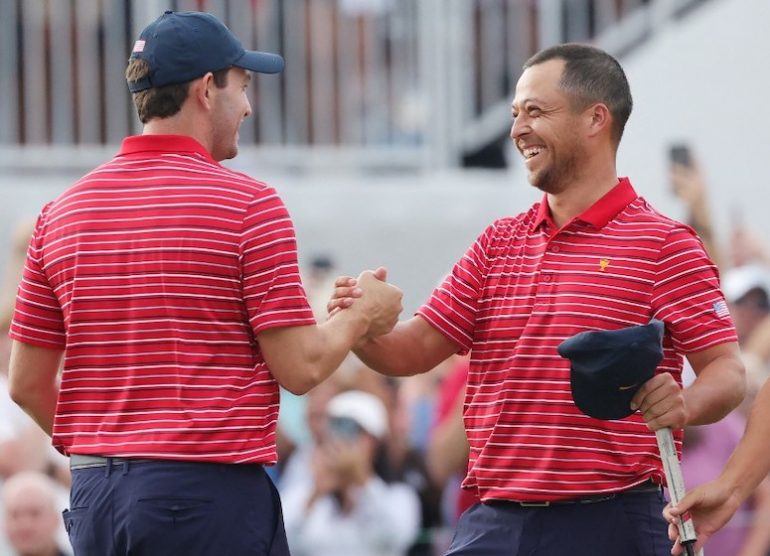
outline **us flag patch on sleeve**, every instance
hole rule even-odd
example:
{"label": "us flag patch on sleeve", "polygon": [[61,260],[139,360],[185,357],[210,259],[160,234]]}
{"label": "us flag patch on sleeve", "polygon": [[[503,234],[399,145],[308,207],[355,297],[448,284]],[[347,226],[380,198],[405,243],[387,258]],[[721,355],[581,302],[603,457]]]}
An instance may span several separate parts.
{"label": "us flag patch on sleeve", "polygon": [[145,40],[137,40],[134,44],[132,52],[143,52],[145,44]]}
{"label": "us flag patch on sleeve", "polygon": [[713,310],[717,317],[722,318],[727,318],[730,314],[726,303],[724,300],[720,300],[713,303]]}

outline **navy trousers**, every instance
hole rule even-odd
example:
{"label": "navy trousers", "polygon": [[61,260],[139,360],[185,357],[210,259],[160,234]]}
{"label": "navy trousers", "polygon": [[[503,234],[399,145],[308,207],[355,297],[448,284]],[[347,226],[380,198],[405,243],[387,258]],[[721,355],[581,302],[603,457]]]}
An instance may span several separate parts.
{"label": "navy trousers", "polygon": [[667,525],[661,514],[665,501],[661,492],[625,493],[609,500],[584,504],[553,505],[546,507],[523,507],[514,503],[475,504],[461,516],[452,542],[446,556],[607,556],[612,555],[635,556],[670,556],[671,543],[667,536]]}
{"label": "navy trousers", "polygon": [[289,556],[278,492],[261,466],[186,462],[140,460],[136,462],[121,462],[99,467],[73,470],[69,509],[64,512],[64,522],[76,556],[247,556]]}

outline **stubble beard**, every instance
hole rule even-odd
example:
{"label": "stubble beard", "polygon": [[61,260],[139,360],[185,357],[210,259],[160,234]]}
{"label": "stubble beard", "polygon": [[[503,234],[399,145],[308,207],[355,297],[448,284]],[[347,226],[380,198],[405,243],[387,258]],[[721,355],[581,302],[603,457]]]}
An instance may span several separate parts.
{"label": "stubble beard", "polygon": [[530,182],[534,187],[547,194],[558,194],[566,190],[577,174],[577,154],[573,151],[566,160],[560,162],[556,161],[539,173],[530,174]]}

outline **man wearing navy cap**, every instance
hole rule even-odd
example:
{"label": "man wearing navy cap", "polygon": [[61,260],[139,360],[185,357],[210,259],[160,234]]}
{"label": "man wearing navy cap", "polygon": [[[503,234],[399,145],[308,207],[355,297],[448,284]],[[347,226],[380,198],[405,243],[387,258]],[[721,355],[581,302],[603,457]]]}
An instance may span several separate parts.
{"label": "man wearing navy cap", "polygon": [[[364,303],[317,326],[299,278],[294,230],[286,209],[273,187],[219,165],[237,154],[239,124],[252,113],[246,92],[251,72],[278,73],[284,64],[279,55],[245,50],[227,28],[209,13],[165,13],[143,31],[134,45],[126,74],[144,134],[126,138],[117,157],[85,176],[42,210],[31,241],[11,331],[14,340],[10,368],[10,395],[52,436],[53,445],[70,457],[73,479],[70,508],[63,517],[76,555],[288,555],[279,497],[262,466],[276,463],[275,439],[280,386],[302,395],[333,372],[357,340],[391,330],[400,311],[401,291],[376,279],[371,271],[360,275]],[[64,358],[60,384],[56,374]]]}

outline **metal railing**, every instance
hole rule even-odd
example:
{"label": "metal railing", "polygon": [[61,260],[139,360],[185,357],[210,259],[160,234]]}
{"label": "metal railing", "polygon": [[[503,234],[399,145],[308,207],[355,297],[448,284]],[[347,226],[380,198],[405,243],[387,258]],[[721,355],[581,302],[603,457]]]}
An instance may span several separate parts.
{"label": "metal railing", "polygon": [[439,168],[457,166],[462,155],[500,137],[508,127],[510,95],[524,61],[541,46],[570,40],[587,41],[606,35],[616,52],[648,33],[652,25],[695,0],[121,0],[0,0],[0,167],[80,165],[87,166],[111,153],[122,137],[140,130],[123,76],[129,50],[139,30],[165,10],[206,10],[222,18],[248,48],[280,52],[286,59],[286,70],[281,76],[258,76],[251,91],[254,114],[241,128],[241,145],[257,159],[280,167],[299,168],[321,165],[394,168]]}

